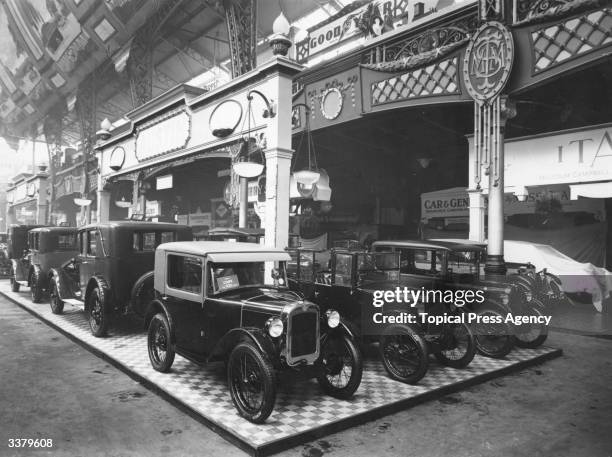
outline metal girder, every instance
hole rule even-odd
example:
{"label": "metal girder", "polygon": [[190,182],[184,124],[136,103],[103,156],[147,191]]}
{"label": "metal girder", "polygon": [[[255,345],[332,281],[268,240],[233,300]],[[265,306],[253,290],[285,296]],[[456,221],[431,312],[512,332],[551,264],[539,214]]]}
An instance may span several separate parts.
{"label": "metal girder", "polygon": [[226,22],[228,31],[232,74],[234,78],[251,70],[256,68],[257,28],[256,0],[237,0],[231,1],[225,0],[225,6]]}

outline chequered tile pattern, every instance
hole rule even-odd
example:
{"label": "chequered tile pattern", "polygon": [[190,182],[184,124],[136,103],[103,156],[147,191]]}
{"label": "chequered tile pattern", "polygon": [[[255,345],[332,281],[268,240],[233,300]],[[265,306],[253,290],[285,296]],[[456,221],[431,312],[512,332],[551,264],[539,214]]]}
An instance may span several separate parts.
{"label": "chequered tile pattern", "polygon": [[407,99],[431,96],[436,95],[447,95],[459,92],[459,85],[457,80],[458,66],[457,56],[453,58],[441,61],[423,68],[409,71],[401,75],[376,82],[371,84],[372,104],[375,105]]}
{"label": "chequered tile pattern", "polygon": [[548,68],[580,55],[612,43],[612,9],[607,8],[548,27],[541,28],[532,32],[531,36],[535,54],[534,71],[540,72]]}
{"label": "chequered tile pattern", "polygon": [[231,401],[222,364],[212,364],[204,368],[177,356],[171,373],[165,374],[157,372],[151,368],[148,357],[145,333],[139,327],[126,325],[124,329],[112,328],[108,338],[96,338],[91,335],[83,312],[70,305],[65,305],[64,315],[53,315],[48,304],[33,304],[30,300],[28,288],[19,293],[10,292],[8,281],[4,280],[0,282],[0,292],[67,332],[153,383],[162,390],[254,448],[264,445],[270,442],[297,435],[312,429],[370,411],[378,407],[392,404],[482,374],[497,370],[551,351],[550,347],[536,350],[516,350],[505,360],[496,360],[477,356],[467,369],[457,370],[441,366],[432,361],[429,372],[419,385],[413,386],[402,384],[388,378],[381,364],[376,361],[366,361],[362,384],[351,401],[342,401],[323,395],[315,381],[304,381],[296,384],[280,386],[275,409],[265,425],[254,425],[238,416]]}

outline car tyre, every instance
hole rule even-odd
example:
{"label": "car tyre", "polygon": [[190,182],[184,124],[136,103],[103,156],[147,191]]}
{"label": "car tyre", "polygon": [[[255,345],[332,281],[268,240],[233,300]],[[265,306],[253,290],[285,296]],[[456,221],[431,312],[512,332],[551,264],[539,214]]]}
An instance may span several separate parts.
{"label": "car tyre", "polygon": [[471,325],[475,339],[477,351],[484,356],[492,358],[502,358],[509,354],[515,345],[515,338],[513,335],[512,329],[508,324],[504,323],[504,317],[497,309],[487,308],[478,313],[480,316],[501,318],[500,323],[488,324],[475,324]]}
{"label": "car tyre", "polygon": [[59,288],[56,279],[50,279],[50,291],[49,295],[50,303],[50,307],[53,314],[62,314],[64,307],[64,303],[61,299],[59,293]]}
{"label": "car tyre", "polygon": [[14,292],[19,292],[20,288],[20,284],[16,281],[15,276],[15,272],[13,268],[11,267],[10,275],[10,279],[11,291]]}
{"label": "car tyre", "polygon": [[166,316],[162,313],[157,313],[152,319],[149,325],[147,340],[149,358],[152,366],[156,371],[163,372],[169,372],[175,358],[175,352],[171,342],[170,333],[170,327]]}
{"label": "car tyre", "polygon": [[[548,337],[548,329],[546,324],[522,324],[521,327],[526,326],[529,330],[526,332],[515,331],[516,341],[516,347],[533,349],[542,345]],[[542,312],[537,307],[533,307],[529,313],[535,315],[542,316]]]}
{"label": "car tyre", "polygon": [[475,339],[469,327],[465,324],[451,325],[449,336],[451,341],[450,348],[435,352],[434,355],[439,362],[447,366],[454,368],[464,368],[470,364],[476,353],[476,346]]}
{"label": "car tyre", "polygon": [[408,326],[398,325],[394,325],[386,328],[381,336],[380,340],[379,351],[381,360],[385,369],[391,378],[407,384],[416,384],[424,377],[428,370],[428,350],[424,339],[414,330]]}
{"label": "car tyre", "polygon": [[237,345],[232,351],[229,358],[227,372],[228,382],[231,398],[240,416],[254,423],[263,423],[269,417],[273,410],[276,397],[276,375],[271,363],[258,349],[252,342],[245,342]]}
{"label": "car tyre", "polygon": [[97,337],[102,337],[107,334],[109,325],[109,312],[110,306],[108,296],[108,289],[100,286],[95,286],[92,290],[87,299],[88,303],[88,315],[90,328],[93,335]]}
{"label": "car tyre", "polygon": [[[353,396],[361,382],[363,370],[363,361],[361,352],[353,340],[345,335],[333,335],[324,340],[320,351],[320,355],[317,365],[317,379],[324,392],[333,397],[341,399],[347,399]],[[347,377],[346,370],[351,370]]]}
{"label": "car tyre", "polygon": [[30,276],[30,286],[31,298],[33,303],[41,303],[43,296],[42,279],[39,271],[34,270]]}

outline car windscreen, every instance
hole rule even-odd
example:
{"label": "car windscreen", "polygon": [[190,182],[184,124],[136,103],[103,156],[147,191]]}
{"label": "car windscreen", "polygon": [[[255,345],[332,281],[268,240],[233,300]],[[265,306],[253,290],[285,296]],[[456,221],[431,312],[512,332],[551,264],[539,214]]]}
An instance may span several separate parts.
{"label": "car windscreen", "polygon": [[174,231],[155,231],[151,230],[149,231],[135,231],[132,235],[132,250],[135,252],[154,252],[158,245],[164,243],[172,242],[177,240],[177,233]]}
{"label": "car windscreen", "polygon": [[469,250],[463,251],[457,250],[459,251],[449,251],[448,255],[447,268],[452,274],[467,275],[477,275],[479,271],[479,267],[481,255],[480,251]]}
{"label": "car windscreen", "polygon": [[[229,290],[247,287],[255,287],[265,285],[265,262],[244,262],[218,263],[210,262],[209,265],[210,284],[209,293],[215,294],[225,292]],[[280,276],[279,281],[279,285],[286,285],[285,266],[284,262],[280,262],[279,269]]]}
{"label": "car windscreen", "polygon": [[358,255],[358,270],[360,279],[373,281],[391,279],[397,279],[399,276],[399,267],[400,265],[398,253],[382,252],[376,252],[374,253],[362,253]]}
{"label": "car windscreen", "polygon": [[59,233],[61,234],[51,235],[49,238],[48,243],[42,243],[47,245],[45,246],[40,246],[47,248],[44,250],[50,252],[55,251],[78,251],[76,233]]}

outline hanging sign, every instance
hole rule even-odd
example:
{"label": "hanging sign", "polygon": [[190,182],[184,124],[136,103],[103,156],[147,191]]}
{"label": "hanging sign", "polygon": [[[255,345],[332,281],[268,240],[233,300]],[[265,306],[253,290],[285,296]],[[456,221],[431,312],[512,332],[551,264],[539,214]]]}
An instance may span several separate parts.
{"label": "hanging sign", "polygon": [[465,53],[463,67],[463,77],[468,93],[477,103],[485,103],[496,97],[502,91],[509,79],[514,58],[514,46],[511,32],[502,24],[498,22],[488,22],[481,26],[473,36]]}

